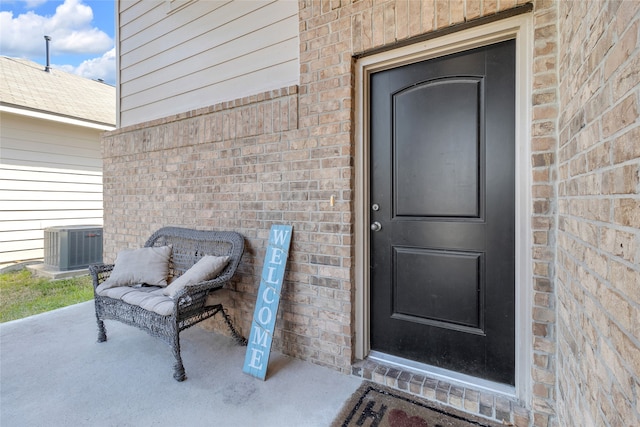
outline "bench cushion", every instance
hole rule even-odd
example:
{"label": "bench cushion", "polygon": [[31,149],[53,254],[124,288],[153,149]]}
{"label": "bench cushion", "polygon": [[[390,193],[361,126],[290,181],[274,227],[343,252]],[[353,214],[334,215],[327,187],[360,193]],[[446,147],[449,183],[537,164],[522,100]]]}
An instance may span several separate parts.
{"label": "bench cushion", "polygon": [[145,310],[152,311],[163,316],[172,314],[175,302],[172,298],[162,294],[163,288],[151,286],[124,286],[109,288],[102,287],[104,283],[96,288],[96,292],[101,296],[121,300],[129,304],[138,306]]}
{"label": "bench cushion", "polygon": [[169,263],[171,255],[171,246],[161,246],[159,247],[146,247],[138,249],[125,249],[118,252],[115,264],[112,272],[105,282],[100,285],[104,288],[127,286],[143,283],[153,286],[159,286],[163,287],[167,286],[167,279],[169,271]]}

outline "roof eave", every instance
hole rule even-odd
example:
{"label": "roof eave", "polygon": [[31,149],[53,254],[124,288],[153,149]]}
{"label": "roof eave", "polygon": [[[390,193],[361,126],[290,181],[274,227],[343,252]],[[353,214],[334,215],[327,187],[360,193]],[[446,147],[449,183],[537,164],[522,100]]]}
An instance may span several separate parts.
{"label": "roof eave", "polygon": [[80,118],[60,115],[45,111],[27,108],[22,106],[13,105],[4,103],[0,103],[0,111],[40,119],[53,121],[61,123],[106,131],[111,131],[116,129],[116,125],[112,124],[88,120]]}

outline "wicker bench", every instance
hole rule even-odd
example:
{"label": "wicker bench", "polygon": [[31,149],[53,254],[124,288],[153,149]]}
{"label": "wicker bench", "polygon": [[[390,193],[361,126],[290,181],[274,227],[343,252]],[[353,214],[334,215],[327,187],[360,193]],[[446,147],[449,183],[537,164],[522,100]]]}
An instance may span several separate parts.
{"label": "wicker bench", "polygon": [[[244,238],[236,232],[202,231],[174,227],[165,227],[154,233],[145,244],[145,248],[172,246],[169,264],[168,282],[184,273],[206,255],[229,256],[229,260],[225,267],[214,279],[187,286],[170,297],[162,295],[163,289],[140,285],[103,290],[99,287],[108,279],[114,268],[114,264],[108,265],[102,264],[90,266],[89,270],[93,278],[96,314],[98,326],[98,342],[103,342],[107,339],[104,323],[105,319],[116,320],[134,326],[146,331],[151,335],[160,338],[171,346],[175,357],[174,378],[178,381],[184,381],[186,377],[180,353],[179,332],[221,312],[234,338],[239,344],[246,345],[246,340],[235,329],[221,304],[207,305],[206,301],[209,294],[224,287],[234,274],[244,250]],[[164,306],[163,310],[154,310],[124,301],[120,296],[128,292],[132,295],[146,291],[150,297],[142,298],[148,300],[152,297],[161,302],[155,306]]]}

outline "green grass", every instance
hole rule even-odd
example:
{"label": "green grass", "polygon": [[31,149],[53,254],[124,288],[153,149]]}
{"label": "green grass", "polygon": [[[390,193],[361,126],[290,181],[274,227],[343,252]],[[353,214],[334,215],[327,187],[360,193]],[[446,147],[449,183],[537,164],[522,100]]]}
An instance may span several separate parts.
{"label": "green grass", "polygon": [[9,321],[52,310],[81,302],[93,299],[93,289],[90,276],[85,276],[58,280],[54,280],[33,276],[27,269],[11,272],[0,274],[0,323]]}

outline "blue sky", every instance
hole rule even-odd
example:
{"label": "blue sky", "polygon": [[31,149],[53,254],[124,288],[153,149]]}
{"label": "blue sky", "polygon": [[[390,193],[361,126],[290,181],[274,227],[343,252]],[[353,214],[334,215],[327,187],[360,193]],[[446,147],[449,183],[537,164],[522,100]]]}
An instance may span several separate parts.
{"label": "blue sky", "polygon": [[0,55],[14,57],[25,58],[44,65],[46,60],[44,35],[50,36],[50,60],[52,68],[66,71],[92,79],[101,79],[110,84],[115,85],[115,53],[114,42],[115,26],[114,0],[0,0]]}

